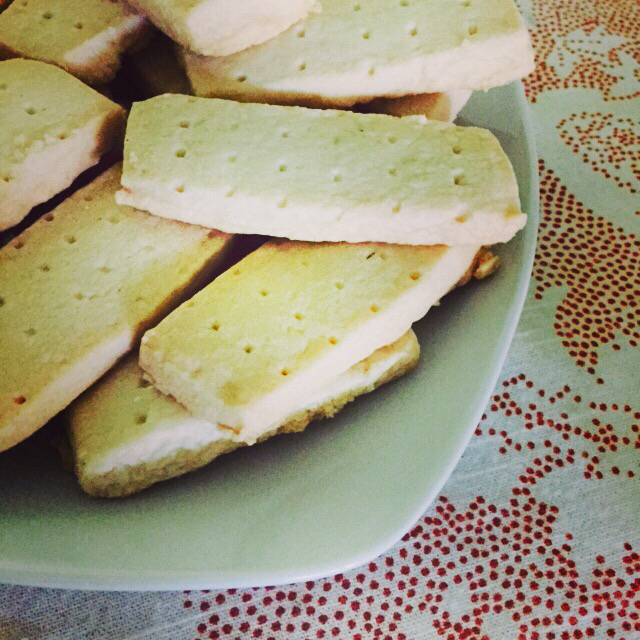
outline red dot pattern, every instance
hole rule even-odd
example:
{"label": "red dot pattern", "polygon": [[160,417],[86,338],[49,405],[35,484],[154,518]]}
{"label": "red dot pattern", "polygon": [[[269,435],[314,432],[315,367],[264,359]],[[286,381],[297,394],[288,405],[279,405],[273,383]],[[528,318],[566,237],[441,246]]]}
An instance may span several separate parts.
{"label": "red dot pattern", "polygon": [[[517,474],[518,482],[526,486],[534,486],[553,473],[570,467],[579,468],[585,480],[601,480],[613,476],[636,478],[637,454],[640,450],[640,412],[627,404],[586,402],[567,385],[550,393],[536,386],[522,373],[502,382],[500,391],[492,397],[487,411],[475,432],[476,436],[486,436],[499,440],[499,454],[505,455],[511,452],[522,452],[527,456]],[[499,416],[504,416],[499,429],[493,426]]]}
{"label": "red dot pattern", "polygon": [[[620,56],[624,54],[633,57],[640,65],[640,6],[636,0],[555,0],[551,2],[544,0],[532,0],[534,24],[531,35],[536,54],[536,70],[525,79],[525,86],[529,100],[535,103],[540,93],[549,89],[576,88],[588,88],[601,90],[604,100],[630,100],[640,96],[640,89],[624,95],[615,95],[612,90],[620,80]],[[608,34],[626,37],[626,41],[622,44],[611,48],[605,58],[586,53],[582,54],[567,77],[561,77],[547,61],[555,47],[563,44],[563,38],[576,29],[582,29],[587,36],[599,25]]]}
{"label": "red dot pattern", "polygon": [[[561,138],[573,152],[581,156],[583,162],[593,170],[606,178],[613,179],[617,186],[627,190],[633,194],[637,193],[640,182],[640,136],[635,132],[640,130],[640,120],[634,121],[630,118],[616,117],[612,114],[589,114],[582,112],[563,119],[557,125]],[[627,165],[634,178],[633,182],[625,178],[619,170]]]}
{"label": "red dot pattern", "polygon": [[553,329],[576,364],[595,376],[599,358],[599,351],[604,345],[619,351],[625,342],[633,348],[640,344],[639,313],[638,302],[640,298],[640,240],[597,215],[576,199],[545,164],[540,161],[540,197],[542,213],[533,276],[536,283],[534,298],[543,301],[546,292],[554,286],[568,289],[555,313]]}

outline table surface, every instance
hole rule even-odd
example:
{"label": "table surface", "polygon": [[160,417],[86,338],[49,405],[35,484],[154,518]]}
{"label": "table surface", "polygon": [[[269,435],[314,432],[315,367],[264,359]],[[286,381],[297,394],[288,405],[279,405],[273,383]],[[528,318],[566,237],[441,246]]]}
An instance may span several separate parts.
{"label": "table surface", "polygon": [[397,545],[371,564],[326,579],[283,587],[205,592],[125,593],[81,592],[0,586],[0,640],[87,638],[177,640],[216,638],[360,638],[477,640],[632,639],[640,635],[640,457],[640,370],[637,347],[640,340],[640,241],[636,238],[640,223],[640,5],[637,0],[520,0],[520,6],[532,32],[537,55],[537,71],[524,81],[540,148],[541,220],[533,276],[523,315],[500,380],[469,447],[438,499]]}

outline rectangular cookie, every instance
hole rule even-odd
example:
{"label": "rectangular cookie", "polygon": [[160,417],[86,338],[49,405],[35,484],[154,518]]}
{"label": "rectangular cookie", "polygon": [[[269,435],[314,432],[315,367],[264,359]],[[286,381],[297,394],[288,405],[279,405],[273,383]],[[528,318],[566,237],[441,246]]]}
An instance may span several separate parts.
{"label": "rectangular cookie", "polygon": [[[68,430],[74,461],[75,472],[82,487],[88,493],[95,496],[118,497],[128,495],[160,481],[175,477],[202,467],[221,454],[234,450],[243,444],[229,438],[228,431],[200,418],[194,417],[172,398],[162,394],[146,381],[133,353],[73,403],[68,410]],[[348,402],[409,371],[418,361],[419,347],[415,334],[410,330],[393,344],[382,347],[341,375],[315,395],[308,396],[292,415],[286,417],[281,425],[259,436],[260,441],[277,434],[301,431],[313,420],[334,415]]]}
{"label": "rectangular cookie", "polygon": [[115,203],[114,194],[120,179],[120,167],[105,172],[85,188],[78,191],[0,250],[0,352],[2,356],[2,374],[0,378],[0,451],[10,447],[31,434],[64,408],[134,346],[142,333],[211,276],[230,240],[227,235],[180,223],[167,221]]}
{"label": "rectangular cookie", "polygon": [[38,61],[15,59],[0,62],[0,188],[0,231],[19,223],[29,212],[32,207],[47,200],[70,185],[81,172],[98,162],[101,155],[122,141],[125,122],[124,110],[118,105],[90,88],[58,67]]}
{"label": "rectangular cookie", "polygon": [[250,444],[262,434],[278,426],[310,397],[345,371],[381,347],[398,339],[473,267],[479,246],[421,247],[376,244],[310,243],[270,241],[235,265],[142,337],[139,363],[159,390],[174,397],[195,415],[226,427],[232,439]]}
{"label": "rectangular cookie", "polygon": [[491,244],[509,240],[527,221],[520,209],[518,187],[510,162],[496,138],[487,130],[427,121],[423,118],[396,118],[384,115],[242,103],[177,95],[164,95],[133,105],[127,124],[122,185],[116,200],[159,215],[230,232],[253,233],[313,241],[382,242],[405,244]]}
{"label": "rectangular cookie", "polygon": [[[166,93],[193,94],[186,72],[176,57],[176,47],[170,39],[159,32],[147,46],[129,56],[125,63],[130,75],[133,86],[148,98]],[[397,116],[416,115],[423,115],[429,119],[452,122],[472,94],[471,90],[460,89],[444,93],[410,95],[397,98],[378,98],[370,102],[354,106],[357,111],[368,113],[380,113]]]}
{"label": "rectangular cookie", "polygon": [[273,38],[317,8],[316,0],[234,0],[230,2],[226,0],[129,0],[130,4],[149,17],[153,23],[175,41],[195,52],[211,56],[226,56]]}
{"label": "rectangular cookie", "polygon": [[388,97],[466,89],[487,89],[521,78],[534,70],[534,58],[529,36],[513,0],[369,0],[362,2],[347,0],[322,0],[322,11],[309,17],[272,40],[233,55],[224,57],[205,57],[184,49],[182,55],[194,91],[198,96],[224,98],[250,102],[262,102],[320,107],[349,106],[383,96]]}
{"label": "rectangular cookie", "polygon": [[0,16],[0,57],[22,57],[45,61],[57,65],[87,83],[95,85],[110,82],[119,68],[122,54],[131,47],[138,44],[151,31],[150,23],[143,17],[133,12],[126,3],[120,0],[15,0]]}

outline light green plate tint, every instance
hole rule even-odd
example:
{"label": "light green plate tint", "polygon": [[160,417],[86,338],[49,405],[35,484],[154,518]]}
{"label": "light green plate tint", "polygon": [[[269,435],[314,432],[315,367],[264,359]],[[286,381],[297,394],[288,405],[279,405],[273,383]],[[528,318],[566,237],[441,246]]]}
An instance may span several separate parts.
{"label": "light green plate tint", "polygon": [[530,277],[538,218],[537,161],[522,86],[516,84],[474,95],[459,121],[494,130],[514,165],[520,187],[523,207],[530,217],[526,228],[511,242],[497,248],[504,266],[488,280],[472,284],[448,296],[445,303],[415,327],[424,353],[416,372],[352,404],[334,419],[314,426],[303,434],[280,437],[222,458],[204,470],[160,485],[123,501],[96,500],[85,496],[38,436],[0,456],[0,582],[57,587],[132,590],[258,586],[311,579],[356,567],[386,551],[412,526],[441,489],[461,455],[492,392],[518,321]]}

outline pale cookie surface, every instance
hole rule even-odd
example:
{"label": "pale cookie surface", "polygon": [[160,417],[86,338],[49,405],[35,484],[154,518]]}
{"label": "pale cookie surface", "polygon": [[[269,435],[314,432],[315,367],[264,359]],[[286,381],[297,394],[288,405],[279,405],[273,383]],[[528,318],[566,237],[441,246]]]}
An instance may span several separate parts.
{"label": "pale cookie surface", "polygon": [[230,2],[226,0],[130,0],[130,4],[149,17],[157,27],[163,31],[175,41],[195,52],[211,56],[225,56],[269,40],[309,14],[316,6],[316,0],[234,0]]}
{"label": "pale cookie surface", "polygon": [[107,171],[88,186],[74,194],[0,250],[0,352],[2,356],[2,374],[0,378],[0,450],[6,449],[29,435],[66,406],[133,347],[140,334],[179,302],[185,292],[207,277],[228,241],[228,237],[196,227],[166,221],[115,203],[114,193],[120,178],[118,167]]}
{"label": "pale cookie surface", "polygon": [[467,272],[479,247],[417,247],[379,244],[309,243],[271,241],[241,261],[144,335],[141,345],[140,364],[161,391],[172,395],[193,413],[233,429],[233,439],[251,443],[267,429],[276,426],[303,404],[310,395],[380,347],[400,337]]}
{"label": "pale cookie surface", "polygon": [[150,24],[145,18],[134,13],[125,3],[118,0],[15,0],[0,16],[0,54],[30,58],[52,63],[61,67],[89,84],[102,84],[111,81],[118,70],[123,52],[143,38],[150,31]]}
{"label": "pale cookie surface", "polygon": [[508,240],[526,223],[526,216],[520,212],[517,183],[511,165],[495,137],[487,130],[392,116],[242,103],[167,94],[134,105],[128,121],[124,152],[123,189],[117,195],[118,201],[160,215],[230,232],[263,234],[302,240],[362,242],[369,241],[409,244],[491,244]]}
{"label": "pale cookie surface", "polygon": [[197,95],[249,101],[314,106],[347,106],[377,97],[440,92],[456,89],[486,89],[518,79],[533,71],[533,54],[528,33],[513,0],[369,0],[362,2],[347,0],[323,0],[321,12],[311,16],[270,41],[234,55],[221,58],[199,56],[185,50],[183,54],[192,85]]}
{"label": "pale cookie surface", "polygon": [[88,87],[72,76],[55,66],[37,61],[17,59],[0,62],[0,190],[0,231],[20,222],[35,205],[45,201],[68,186],[81,172],[98,162],[100,156],[122,140],[125,121],[124,112],[121,107]]}
{"label": "pale cookie surface", "polygon": [[[86,492],[96,495],[117,496],[127,495],[161,480],[177,476],[205,465],[219,455],[235,449],[242,444],[230,439],[228,431],[200,418],[194,417],[173,399],[162,394],[146,381],[134,354],[116,367],[71,405],[68,412],[70,439],[74,456],[76,474]],[[333,415],[349,401],[404,373],[416,364],[419,356],[419,346],[412,330],[395,342],[381,348],[339,376],[315,396],[306,397],[304,404],[278,428],[260,436],[260,441],[275,434],[301,430],[313,419]]]}

